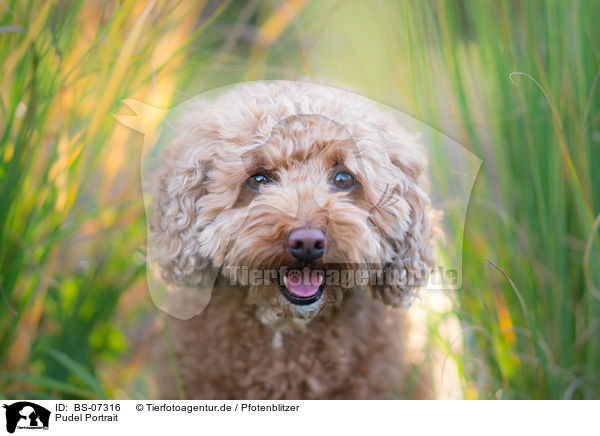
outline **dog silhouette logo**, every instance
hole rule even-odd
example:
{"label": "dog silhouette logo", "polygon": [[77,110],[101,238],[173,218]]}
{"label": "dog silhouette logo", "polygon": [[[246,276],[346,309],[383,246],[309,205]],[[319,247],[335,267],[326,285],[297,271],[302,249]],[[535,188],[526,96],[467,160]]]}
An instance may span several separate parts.
{"label": "dog silhouette logo", "polygon": [[34,403],[25,401],[21,401],[8,405],[2,405],[6,410],[6,428],[9,433],[14,433],[17,428],[22,429],[48,429],[50,416],[51,412],[45,408]]}

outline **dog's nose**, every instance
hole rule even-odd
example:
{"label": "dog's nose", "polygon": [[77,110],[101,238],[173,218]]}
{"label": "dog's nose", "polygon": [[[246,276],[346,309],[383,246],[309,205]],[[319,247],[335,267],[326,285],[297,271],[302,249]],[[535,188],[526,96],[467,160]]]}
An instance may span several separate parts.
{"label": "dog's nose", "polygon": [[298,260],[304,262],[312,262],[322,257],[326,243],[326,238],[323,230],[303,228],[294,230],[289,235],[287,241],[287,247],[290,253]]}

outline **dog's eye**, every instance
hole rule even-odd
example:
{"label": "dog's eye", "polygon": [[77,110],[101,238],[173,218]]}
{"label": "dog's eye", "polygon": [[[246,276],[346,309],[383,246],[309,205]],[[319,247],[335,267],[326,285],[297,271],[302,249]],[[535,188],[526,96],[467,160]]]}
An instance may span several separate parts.
{"label": "dog's eye", "polygon": [[249,188],[254,191],[259,191],[260,187],[260,185],[263,185],[271,182],[271,180],[268,176],[261,174],[256,174],[246,179],[246,183]]}
{"label": "dog's eye", "polygon": [[352,188],[356,183],[356,181],[352,175],[346,172],[337,172],[333,178],[333,182],[336,187],[343,190],[348,190]]}

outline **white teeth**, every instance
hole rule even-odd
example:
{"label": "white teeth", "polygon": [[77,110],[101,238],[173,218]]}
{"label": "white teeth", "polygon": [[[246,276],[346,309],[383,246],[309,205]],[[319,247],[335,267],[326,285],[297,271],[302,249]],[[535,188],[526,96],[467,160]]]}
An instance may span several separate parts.
{"label": "white teeth", "polygon": [[283,281],[286,288],[288,287],[288,279],[287,275],[284,275],[283,277]]}

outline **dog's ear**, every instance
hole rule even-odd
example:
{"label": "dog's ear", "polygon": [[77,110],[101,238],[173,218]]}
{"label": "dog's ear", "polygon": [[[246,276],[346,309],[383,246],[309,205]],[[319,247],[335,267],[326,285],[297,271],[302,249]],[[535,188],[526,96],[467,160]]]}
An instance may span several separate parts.
{"label": "dog's ear", "polygon": [[374,295],[390,305],[408,305],[416,292],[427,284],[431,270],[435,264],[435,243],[439,233],[437,225],[438,213],[433,210],[428,193],[428,181],[425,158],[420,147],[412,137],[394,124],[381,130],[389,157],[391,167],[383,200],[379,207],[382,213],[390,215],[396,220],[404,221],[398,226],[387,226],[396,229],[388,233],[383,231],[382,238],[388,252],[383,264],[384,280],[382,284],[374,287]]}
{"label": "dog's ear", "polygon": [[198,287],[209,277],[214,278],[214,268],[210,261],[202,255],[198,236],[205,225],[207,217],[201,214],[203,198],[206,194],[211,166],[211,160],[205,147],[198,143],[198,138],[191,138],[185,135],[168,147],[162,157],[165,167],[156,180],[156,185],[153,190],[152,204],[150,214],[150,229],[148,247],[150,261],[158,270],[162,279],[171,285],[186,287]]}

